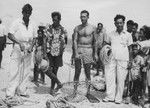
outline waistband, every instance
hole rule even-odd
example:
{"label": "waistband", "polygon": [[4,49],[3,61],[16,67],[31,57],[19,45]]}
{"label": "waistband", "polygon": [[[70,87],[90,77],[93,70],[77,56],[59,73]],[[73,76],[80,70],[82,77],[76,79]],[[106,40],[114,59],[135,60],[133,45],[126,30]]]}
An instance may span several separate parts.
{"label": "waistband", "polygon": [[90,45],[77,45],[78,48],[92,48],[92,46]]}

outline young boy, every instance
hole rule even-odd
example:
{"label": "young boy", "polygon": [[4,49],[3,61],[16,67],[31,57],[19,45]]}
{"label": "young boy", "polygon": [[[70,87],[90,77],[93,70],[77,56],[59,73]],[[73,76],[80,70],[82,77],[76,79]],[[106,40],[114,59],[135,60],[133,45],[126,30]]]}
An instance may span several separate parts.
{"label": "young boy", "polygon": [[131,89],[132,94],[131,98],[134,104],[138,105],[141,104],[140,101],[142,98],[143,93],[142,92],[142,68],[143,68],[145,64],[144,59],[144,53],[140,50],[138,50],[138,46],[137,45],[133,45],[132,47],[133,51],[133,59],[131,65],[131,72],[130,70],[131,74],[131,77],[133,85],[132,90]]}
{"label": "young boy", "polygon": [[[34,57],[35,55],[34,69],[34,80],[33,80],[35,84],[35,85],[39,86],[38,82],[41,82],[39,83],[45,84],[45,77],[44,73],[39,71],[38,68],[39,65],[44,56],[44,52],[43,54],[44,50],[44,47],[43,49],[44,46],[43,47],[44,44],[44,37],[45,39],[44,35],[45,37],[44,33],[43,29],[45,29],[39,26],[39,30],[37,31],[38,33],[38,37],[36,39],[35,48]],[[38,80],[39,74],[41,75],[41,79],[39,79],[39,81]]]}

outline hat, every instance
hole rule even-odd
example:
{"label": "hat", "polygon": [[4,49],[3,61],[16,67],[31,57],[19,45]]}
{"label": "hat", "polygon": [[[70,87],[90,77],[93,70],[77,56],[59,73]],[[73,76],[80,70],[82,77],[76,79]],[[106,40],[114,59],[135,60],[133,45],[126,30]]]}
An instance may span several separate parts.
{"label": "hat", "polygon": [[149,48],[142,48],[141,51],[146,55],[148,55],[149,51]]}
{"label": "hat", "polygon": [[48,70],[49,66],[49,61],[48,61],[44,59],[42,59],[41,63],[39,65],[39,69],[40,69],[44,72]]}

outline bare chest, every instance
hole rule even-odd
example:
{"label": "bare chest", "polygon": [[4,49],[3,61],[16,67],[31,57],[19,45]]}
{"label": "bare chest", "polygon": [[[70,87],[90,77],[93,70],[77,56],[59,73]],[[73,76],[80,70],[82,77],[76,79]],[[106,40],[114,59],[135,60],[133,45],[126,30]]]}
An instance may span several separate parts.
{"label": "bare chest", "polygon": [[87,37],[92,35],[94,31],[92,27],[81,27],[81,29],[80,27],[78,32],[80,36]]}

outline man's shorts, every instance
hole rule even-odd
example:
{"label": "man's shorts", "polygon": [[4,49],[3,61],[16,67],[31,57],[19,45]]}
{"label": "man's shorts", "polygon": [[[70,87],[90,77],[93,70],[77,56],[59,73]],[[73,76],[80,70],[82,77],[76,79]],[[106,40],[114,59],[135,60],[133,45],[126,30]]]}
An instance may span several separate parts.
{"label": "man's shorts", "polygon": [[47,53],[49,59],[49,63],[51,67],[59,67],[63,66],[63,62],[62,55],[57,56],[53,56],[49,53]]}
{"label": "man's shorts", "polygon": [[79,58],[82,60],[83,64],[94,63],[93,56],[93,49],[92,48],[88,48],[87,46],[87,48],[83,47],[79,47],[77,50],[79,55]]}

